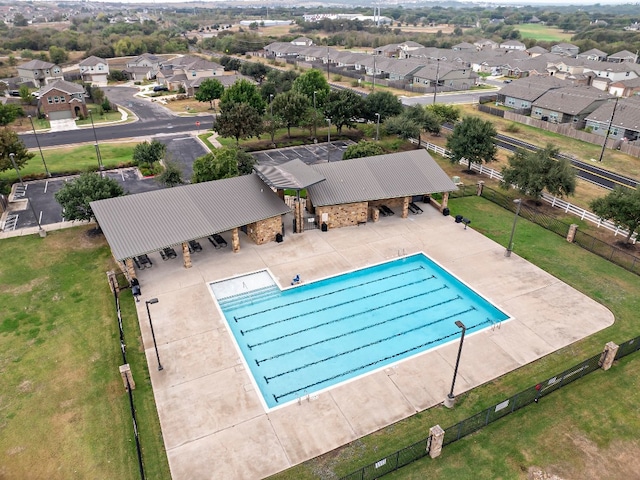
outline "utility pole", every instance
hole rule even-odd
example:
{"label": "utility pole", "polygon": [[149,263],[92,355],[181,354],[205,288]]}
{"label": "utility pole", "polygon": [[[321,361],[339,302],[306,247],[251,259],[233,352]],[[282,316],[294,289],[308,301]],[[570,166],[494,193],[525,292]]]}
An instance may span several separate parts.
{"label": "utility pole", "polygon": [[611,128],[614,118],[615,113],[618,103],[619,97],[616,96],[614,105],[611,117],[608,123],[608,127],[607,130],[601,151],[599,159],[599,162],[602,162],[606,147],[608,138],[609,138]]}

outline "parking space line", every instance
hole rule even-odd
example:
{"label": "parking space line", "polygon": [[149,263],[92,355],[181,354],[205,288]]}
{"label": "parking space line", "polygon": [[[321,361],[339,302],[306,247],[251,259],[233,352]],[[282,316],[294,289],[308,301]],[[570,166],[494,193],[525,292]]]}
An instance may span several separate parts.
{"label": "parking space line", "polygon": [[43,193],[45,194],[47,193],[48,185],[49,181],[48,180],[45,182],[44,191]]}

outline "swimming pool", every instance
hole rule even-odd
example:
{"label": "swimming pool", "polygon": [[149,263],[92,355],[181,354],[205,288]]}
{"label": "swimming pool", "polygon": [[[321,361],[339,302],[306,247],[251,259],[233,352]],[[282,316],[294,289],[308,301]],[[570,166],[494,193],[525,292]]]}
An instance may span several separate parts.
{"label": "swimming pool", "polygon": [[394,363],[459,338],[461,330],[453,324],[458,319],[466,325],[468,334],[495,326],[509,317],[422,253],[307,284],[281,289],[266,270],[209,284],[211,289],[267,407],[276,407]]}

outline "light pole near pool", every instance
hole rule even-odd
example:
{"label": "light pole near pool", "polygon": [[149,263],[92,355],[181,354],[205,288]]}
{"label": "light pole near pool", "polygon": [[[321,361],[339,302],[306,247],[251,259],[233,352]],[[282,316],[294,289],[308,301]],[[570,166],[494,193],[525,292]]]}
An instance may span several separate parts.
{"label": "light pole near pool", "polygon": [[455,322],[456,326],[462,330],[460,342],[452,381],[451,389],[444,402],[445,407],[449,408],[453,408],[455,403],[454,388],[459,365],[466,330],[466,326],[459,320]]}
{"label": "light pole near pool", "polygon": [[159,371],[163,370],[163,366],[161,364],[157,346],[153,325],[151,318],[150,312],[149,305],[158,303],[158,298],[153,298],[145,302],[151,331],[154,347],[157,359],[158,365],[158,369]]}
{"label": "light pole near pool", "polygon": [[507,248],[505,252],[505,257],[510,257],[513,249],[513,242],[516,226],[517,221],[522,203],[522,199],[515,199],[514,202],[517,206],[516,209],[513,223],[509,242]]}

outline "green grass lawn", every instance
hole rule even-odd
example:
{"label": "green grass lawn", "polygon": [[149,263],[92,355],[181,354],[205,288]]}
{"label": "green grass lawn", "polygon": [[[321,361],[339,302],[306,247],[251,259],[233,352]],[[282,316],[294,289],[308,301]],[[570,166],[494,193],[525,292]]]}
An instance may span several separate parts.
{"label": "green grass lawn", "polygon": [[[637,378],[640,371],[640,352],[629,356],[607,372],[598,371],[544,398],[539,405],[532,405],[444,449],[443,456],[437,460],[425,459],[397,472],[392,478],[454,478],[458,479],[499,478],[527,478],[526,469],[535,465],[545,468],[552,466],[563,473],[562,478],[596,478],[589,469],[597,469],[594,460],[611,458],[618,450],[625,458],[634,459],[640,451],[637,435],[640,417],[631,413],[631,407],[640,401]],[[640,334],[637,313],[640,308],[640,278],[521,218],[516,229],[514,252],[532,262],[608,307],[616,315],[614,325],[594,335],[458,397],[456,408],[452,410],[439,407],[422,412],[343,447],[272,477],[276,479],[314,479],[345,475],[426,437],[429,427],[438,424],[445,428],[490,406],[601,351],[607,341],[621,342]],[[507,244],[514,215],[480,197],[467,197],[450,201],[451,215],[462,214],[473,221],[472,227],[503,245]],[[608,462],[607,478],[626,478],[625,462]]]}
{"label": "green grass lawn", "polygon": [[[43,149],[44,158],[50,172],[54,175],[72,174],[92,170],[98,170],[98,164],[94,145],[85,145],[77,147],[67,147],[51,149]],[[131,165],[133,152],[136,143],[98,144],[105,168],[114,168]],[[31,150],[35,155],[20,172],[24,179],[45,178],[45,170],[39,150]],[[0,179],[12,183],[18,180],[15,170],[8,170],[0,173]]]}
{"label": "green grass lawn", "polygon": [[[137,479],[139,474],[128,399],[117,368],[122,362],[117,321],[112,294],[107,284],[105,272],[114,268],[113,259],[102,235],[95,237],[86,234],[92,227],[80,227],[51,233],[44,239],[34,236],[3,239],[0,260],[0,290],[3,294],[0,318],[0,370],[2,374],[2,388],[0,392],[0,445],[2,478],[95,479]],[[134,393],[147,478],[170,479],[169,473],[132,298],[128,291],[123,297],[123,319],[128,360],[131,365],[137,388]]]}
{"label": "green grass lawn", "polygon": [[516,28],[520,33],[522,38],[529,38],[541,41],[560,42],[568,42],[574,34],[565,32],[560,29],[540,24],[521,24],[516,26]]}

